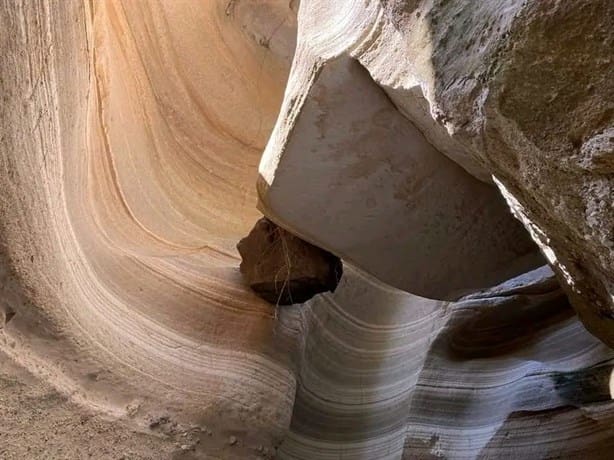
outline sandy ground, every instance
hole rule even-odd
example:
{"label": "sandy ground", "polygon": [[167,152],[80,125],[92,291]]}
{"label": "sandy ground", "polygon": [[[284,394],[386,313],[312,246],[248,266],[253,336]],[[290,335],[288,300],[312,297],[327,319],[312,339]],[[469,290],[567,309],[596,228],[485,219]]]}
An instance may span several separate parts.
{"label": "sandy ground", "polygon": [[114,420],[103,417],[75,404],[43,381],[39,380],[0,351],[0,460],[21,459],[113,459],[117,460],[150,459],[174,459],[179,460],[202,459],[247,459],[251,458],[270,459],[274,455],[264,448],[253,449],[246,446],[242,436],[230,436],[228,431],[217,426],[205,427],[200,426],[187,431],[174,428],[172,423],[162,419],[153,423],[141,433],[121,420]]}
{"label": "sandy ground", "polygon": [[0,426],[0,459],[81,459],[85,458],[106,459],[155,459],[176,458],[178,448],[172,438],[138,433],[120,422],[108,420],[91,413],[72,403],[64,396],[20,367],[4,354],[0,352],[0,414],[2,414]]}

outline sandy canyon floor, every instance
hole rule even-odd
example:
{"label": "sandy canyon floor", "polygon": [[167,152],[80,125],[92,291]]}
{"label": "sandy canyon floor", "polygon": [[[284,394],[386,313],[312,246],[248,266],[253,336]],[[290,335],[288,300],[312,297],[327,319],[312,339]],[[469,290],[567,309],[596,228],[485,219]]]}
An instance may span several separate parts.
{"label": "sandy canyon floor", "polygon": [[24,459],[109,459],[120,460],[165,459],[267,458],[271,456],[267,451],[250,452],[242,446],[241,436],[230,435],[220,426],[196,426],[190,429],[180,428],[166,419],[152,421],[151,425],[141,430],[124,422],[101,416],[71,402],[66,396],[59,393],[48,384],[34,376],[0,351],[0,412],[2,419],[0,426],[0,456],[1,460]]}

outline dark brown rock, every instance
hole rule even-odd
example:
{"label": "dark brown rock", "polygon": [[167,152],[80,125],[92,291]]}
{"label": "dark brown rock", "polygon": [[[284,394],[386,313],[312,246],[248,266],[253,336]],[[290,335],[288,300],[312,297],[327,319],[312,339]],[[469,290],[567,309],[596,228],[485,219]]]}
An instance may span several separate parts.
{"label": "dark brown rock", "polygon": [[0,301],[0,329],[1,329],[7,324],[8,324],[15,315],[15,311],[5,303]]}
{"label": "dark brown rock", "polygon": [[250,287],[262,298],[273,304],[280,305],[288,305],[302,303],[310,299],[316,294],[329,291],[334,292],[342,275],[342,262],[338,257],[295,236],[263,217],[256,224],[248,236],[241,240],[237,246],[242,259],[240,270]]}

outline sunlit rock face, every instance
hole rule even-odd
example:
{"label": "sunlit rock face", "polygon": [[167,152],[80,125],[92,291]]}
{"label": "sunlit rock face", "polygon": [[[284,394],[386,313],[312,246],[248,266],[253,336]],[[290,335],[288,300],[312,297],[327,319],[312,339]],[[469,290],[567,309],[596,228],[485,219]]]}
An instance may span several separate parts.
{"label": "sunlit rock face", "polygon": [[[613,277],[612,80],[610,76],[614,6],[606,1],[545,2],[508,0],[480,2],[342,0],[263,1],[107,1],[19,2],[0,4],[1,55],[0,164],[0,342],[7,353],[83,405],[144,427],[159,426],[161,421],[214,428],[212,441],[197,445],[194,456],[232,458],[334,459],[610,457],[614,447],[612,381],[614,330],[611,325]],[[256,296],[241,278],[236,245],[260,217],[256,205],[273,223],[345,260],[344,274],[334,292],[278,310]],[[241,439],[227,446],[228,433]]]}
{"label": "sunlit rock face", "polygon": [[8,352],[79,400],[113,415],[134,417],[146,425],[161,415],[186,424],[222,418],[235,427],[248,425],[253,442],[270,446],[284,435],[290,420],[296,384],[293,359],[297,330],[274,317],[276,312],[241,282],[235,245],[259,216],[256,207],[257,164],[278,111],[294,47],[296,14],[285,1],[231,2],[153,1],[61,2],[53,7],[44,2],[22,1],[2,4],[2,151],[0,167],[2,243],[21,282],[13,284],[6,296],[16,314],[3,330]]}

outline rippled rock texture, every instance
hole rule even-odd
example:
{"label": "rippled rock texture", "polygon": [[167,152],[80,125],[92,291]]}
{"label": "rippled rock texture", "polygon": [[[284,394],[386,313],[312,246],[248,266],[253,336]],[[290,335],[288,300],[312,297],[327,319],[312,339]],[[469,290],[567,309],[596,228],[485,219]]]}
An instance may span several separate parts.
{"label": "rippled rock texture", "polygon": [[[614,444],[612,392],[614,280],[612,141],[612,64],[614,5],[606,0],[573,2],[354,0],[217,0],[57,2],[17,0],[0,4],[0,191],[0,308],[5,312],[0,334],[3,351],[77,402],[112,417],[167,434],[174,430],[205,426],[215,434],[189,452],[203,458],[287,458],[292,459],[507,458],[609,458]],[[279,310],[256,296],[241,277],[236,246],[260,217],[256,207],[285,230],[344,259],[344,275],[335,291]]]}

